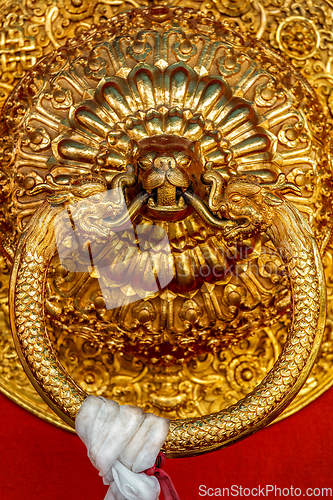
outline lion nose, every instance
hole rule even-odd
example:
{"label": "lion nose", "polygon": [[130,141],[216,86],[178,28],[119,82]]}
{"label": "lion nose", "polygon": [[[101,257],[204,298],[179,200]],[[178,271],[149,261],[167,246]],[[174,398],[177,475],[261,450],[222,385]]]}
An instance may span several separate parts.
{"label": "lion nose", "polygon": [[165,171],[166,171],[172,166],[166,162],[161,162],[161,168]]}
{"label": "lion nose", "polygon": [[167,171],[174,168],[175,166],[175,162],[173,158],[164,157],[156,159],[155,162],[155,166],[160,169],[166,172]]}

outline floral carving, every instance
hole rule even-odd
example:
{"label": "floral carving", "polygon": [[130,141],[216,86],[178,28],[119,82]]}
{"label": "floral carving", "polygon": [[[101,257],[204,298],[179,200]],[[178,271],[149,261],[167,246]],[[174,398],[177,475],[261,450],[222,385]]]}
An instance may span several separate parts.
{"label": "floral carving", "polygon": [[277,38],[280,48],[291,57],[301,60],[313,56],[319,45],[319,36],[313,23],[310,21],[300,17],[291,17],[280,25],[277,34]]}

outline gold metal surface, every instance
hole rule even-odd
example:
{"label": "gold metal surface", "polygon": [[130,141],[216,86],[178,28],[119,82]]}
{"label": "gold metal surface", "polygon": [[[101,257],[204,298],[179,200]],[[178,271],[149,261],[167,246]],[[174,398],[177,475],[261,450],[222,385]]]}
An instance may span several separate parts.
{"label": "gold metal surface", "polygon": [[[48,294],[48,330],[61,361],[75,381],[88,393],[102,394],[120,401],[140,405],[152,411],[176,418],[192,418],[226,408],[251,391],[265,376],[280,353],[285,342],[290,319],[286,313],[290,306],[290,291],[281,258],[268,241],[257,240],[246,243],[255,248],[250,260],[257,263],[258,274],[253,276],[247,256],[237,264],[245,268],[240,280],[230,283],[229,275],[216,284],[203,283],[199,292],[200,300],[189,293],[182,298],[178,290],[168,292],[164,299],[170,319],[176,303],[181,334],[177,337],[182,350],[186,339],[185,364],[182,354],[175,356],[170,366],[163,369],[147,366],[141,356],[154,359],[153,351],[141,352],[139,358],[131,352],[109,354],[102,346],[106,339],[101,336],[99,344],[94,334],[97,325],[102,332],[106,319],[101,297],[97,294],[94,279],[78,298],[86,304],[92,300],[93,308],[85,312],[87,325],[82,336],[76,335],[75,325],[64,330],[77,310],[82,307],[71,294],[60,306],[59,297],[67,294],[75,281],[69,283],[55,256],[51,262]],[[257,2],[209,3],[191,2],[189,6],[213,13],[268,41],[274,49],[281,50],[314,86],[322,102],[329,124],[331,120],[330,107],[331,78],[330,73],[330,6],[324,2],[312,6],[304,3],[301,17],[288,2],[281,8],[272,4],[263,6]],[[4,97],[9,93],[28,67],[26,52],[33,60],[49,52],[92,22],[99,23],[104,4],[82,4],[80,14],[72,4],[50,4],[44,11],[34,4],[7,5],[1,9],[5,17],[2,60]],[[302,189],[303,199],[294,199],[313,225],[324,258],[329,298],[331,293],[332,252],[329,245],[331,228],[326,228],[330,215],[328,169],[324,159],[316,164],[310,156],[309,167],[297,166],[287,178]],[[16,192],[13,203],[15,217],[5,229],[10,238],[3,243],[4,254],[10,256],[24,225],[39,203],[26,196],[22,189],[28,190],[41,183],[40,171],[31,172],[22,168],[10,188]],[[332,383],[330,365],[332,359],[331,318],[332,313],[329,301],[326,337],[313,373],[299,395],[287,410],[289,414],[311,401]],[[224,298],[223,320],[232,325],[222,341],[212,339],[209,351],[193,358],[187,332],[191,331],[193,345],[197,343],[196,331],[200,330],[200,318],[209,311],[215,313],[216,293]],[[15,398],[25,398],[35,406],[35,397],[23,386],[27,383],[4,328],[4,353],[3,362],[3,388]],[[296,158],[297,141],[306,151],[306,139],[291,119],[279,132],[279,146],[290,151],[290,165]],[[137,324],[156,325],[156,299],[133,311]],[[28,134],[26,145],[34,151],[47,148],[49,140],[43,123]],[[57,87],[50,97],[53,111],[59,112],[72,104],[68,93]],[[195,45],[180,43],[173,50],[174,60],[186,62],[195,56]],[[238,66],[230,52],[221,65],[221,75],[232,80]],[[178,223],[172,222],[176,251],[190,235]],[[258,97],[257,106],[274,100],[274,85],[268,84]],[[175,191],[164,185],[165,195],[161,190],[159,205],[173,206]],[[311,122],[318,123],[318,129],[311,130],[311,135],[321,135],[320,124],[324,123],[315,104],[311,111]],[[133,53],[143,58],[150,45],[140,39]],[[99,79],[103,64],[97,69],[88,62],[86,76]],[[249,327],[239,328],[245,319],[259,332],[248,338]],[[232,326],[233,315],[241,303],[243,308],[237,322]],[[306,88],[300,84],[294,99],[302,99]],[[9,186],[5,175],[2,179],[3,196],[8,194]],[[101,149],[99,162],[104,168],[109,160]],[[119,6],[104,5],[104,9],[128,9],[127,4]],[[203,227],[207,232],[204,242],[213,240],[208,227]],[[292,76],[284,72],[285,86]],[[15,359],[15,363],[8,369],[8,359]],[[117,348],[121,349],[124,340],[118,339]],[[54,28],[61,25],[67,29],[62,32]],[[22,382],[16,382],[16,374],[20,374]],[[119,76],[126,80],[126,69]],[[6,309],[6,292],[4,288],[4,309]],[[268,70],[277,75],[272,64]],[[3,147],[4,159],[9,152]],[[38,36],[28,38],[30,32]],[[35,45],[40,38],[44,42]],[[161,71],[164,63],[161,57]],[[159,339],[155,336],[153,344]]]}

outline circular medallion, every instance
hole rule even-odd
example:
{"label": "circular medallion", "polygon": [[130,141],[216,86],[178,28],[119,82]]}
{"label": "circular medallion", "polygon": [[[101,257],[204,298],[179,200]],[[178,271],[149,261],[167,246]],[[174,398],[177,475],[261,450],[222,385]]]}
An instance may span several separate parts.
{"label": "circular medallion", "polygon": [[293,16],[282,22],[277,29],[276,36],[281,51],[291,58],[298,60],[304,60],[310,58],[315,54],[319,47],[320,41],[320,36],[315,25],[312,21],[301,16]]}

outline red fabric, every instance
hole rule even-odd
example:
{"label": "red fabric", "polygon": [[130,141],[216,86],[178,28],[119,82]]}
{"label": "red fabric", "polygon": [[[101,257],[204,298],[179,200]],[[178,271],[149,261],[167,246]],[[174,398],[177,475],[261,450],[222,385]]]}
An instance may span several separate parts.
{"label": "red fabric", "polygon": [[[292,486],[302,488],[333,487],[333,390],[330,390],[314,402],[293,416],[262,431],[239,443],[226,449],[194,458],[167,460],[165,470],[172,478],[181,500],[196,500],[214,498],[199,495],[199,486],[204,485],[213,488],[240,485],[244,487],[255,487],[259,485],[276,485],[282,488]],[[98,474],[88,459],[85,446],[78,438],[39,419],[16,405],[0,393],[0,500],[103,500],[107,490]],[[275,498],[289,498],[281,495]]]}
{"label": "red fabric", "polygon": [[155,476],[158,480],[160,484],[162,495],[163,493],[164,500],[180,500],[178,495],[170,478],[166,472],[162,470],[166,462],[166,458],[164,454],[160,452],[157,457],[154,466],[144,472],[149,476]]}

